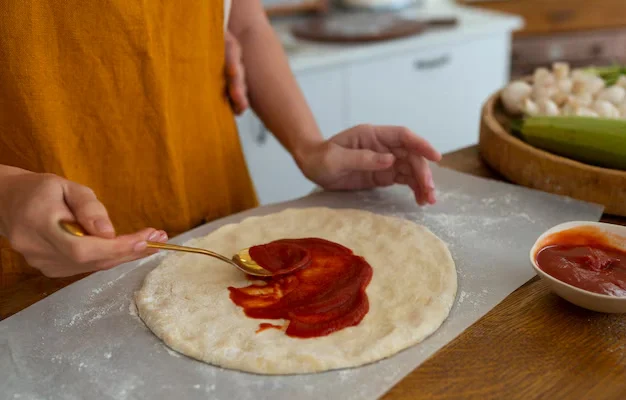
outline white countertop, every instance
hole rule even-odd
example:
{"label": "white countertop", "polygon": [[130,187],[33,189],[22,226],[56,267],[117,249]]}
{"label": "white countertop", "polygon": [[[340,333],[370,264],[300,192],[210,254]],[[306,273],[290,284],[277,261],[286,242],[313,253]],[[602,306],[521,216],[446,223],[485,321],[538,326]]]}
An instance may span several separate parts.
{"label": "white countertop", "polygon": [[314,42],[297,39],[290,32],[290,27],[293,21],[275,21],[272,25],[284,44],[293,72],[300,72],[311,69],[331,66],[385,56],[396,53],[411,51],[452,43],[457,43],[472,36],[507,33],[523,27],[523,18],[514,15],[491,12],[474,8],[451,5],[426,5],[421,7],[409,8],[399,13],[402,17],[409,18],[423,19],[429,17],[448,17],[453,16],[458,18],[458,24],[451,28],[432,29],[418,35],[405,38],[366,44],[335,44]]}

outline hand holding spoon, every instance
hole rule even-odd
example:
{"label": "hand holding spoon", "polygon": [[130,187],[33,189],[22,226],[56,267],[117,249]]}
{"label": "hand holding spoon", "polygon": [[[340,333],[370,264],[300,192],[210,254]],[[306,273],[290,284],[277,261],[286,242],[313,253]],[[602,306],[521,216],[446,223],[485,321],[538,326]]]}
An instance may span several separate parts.
{"label": "hand holding spoon", "polygon": [[[233,266],[250,275],[257,276],[272,276],[275,274],[259,266],[250,256],[247,248],[240,251],[230,259],[220,254],[204,249],[157,242],[148,241],[146,247],[164,250],[179,251],[200,254],[216,258]],[[88,236],[87,232],[78,223],[67,221],[61,221],[60,224],[65,231],[77,237]]]}

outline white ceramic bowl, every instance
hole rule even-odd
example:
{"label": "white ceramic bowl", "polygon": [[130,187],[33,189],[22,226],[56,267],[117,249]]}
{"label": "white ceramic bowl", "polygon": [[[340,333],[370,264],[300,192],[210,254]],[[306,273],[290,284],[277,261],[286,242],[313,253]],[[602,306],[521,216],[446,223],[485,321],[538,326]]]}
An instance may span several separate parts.
{"label": "white ceramic bowl", "polygon": [[584,226],[589,226],[601,229],[612,235],[617,235],[624,238],[624,249],[626,252],[626,227],[618,225],[597,222],[579,221],[574,221],[561,224],[554,227],[545,232],[537,239],[530,252],[530,259],[532,266],[541,279],[548,283],[552,291],[564,299],[578,306],[594,311],[606,313],[626,313],[626,297],[619,297],[600,294],[581,289],[559,280],[546,273],[538,267],[535,261],[536,253],[543,248],[544,240],[549,235],[574,228]]}

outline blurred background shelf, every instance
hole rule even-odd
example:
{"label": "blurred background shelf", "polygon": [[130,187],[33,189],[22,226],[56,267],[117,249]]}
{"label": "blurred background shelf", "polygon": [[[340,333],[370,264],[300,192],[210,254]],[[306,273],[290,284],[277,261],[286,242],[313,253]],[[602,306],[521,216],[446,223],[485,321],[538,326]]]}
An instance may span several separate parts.
{"label": "blurred background shelf", "polygon": [[626,1],[620,0],[457,0],[458,4],[494,11],[518,15],[524,19],[526,25],[514,33],[512,46],[511,73],[512,77],[518,77],[530,73],[537,67],[557,61],[569,61],[573,66],[604,65],[626,62]]}

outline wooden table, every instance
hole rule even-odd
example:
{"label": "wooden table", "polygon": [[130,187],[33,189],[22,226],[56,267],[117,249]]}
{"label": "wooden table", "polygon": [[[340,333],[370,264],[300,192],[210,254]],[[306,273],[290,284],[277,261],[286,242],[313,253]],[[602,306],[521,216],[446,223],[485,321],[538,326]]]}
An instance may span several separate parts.
{"label": "wooden table", "polygon": [[[595,399],[626,399],[626,316],[594,313],[574,306],[549,292],[547,286],[536,277],[510,295],[491,311],[406,377],[384,396],[384,400],[432,399]],[[483,164],[476,146],[445,155],[441,165],[462,172],[493,179],[504,180]],[[626,225],[626,219],[607,218],[602,220]]]}
{"label": "wooden table", "polygon": [[[473,325],[401,381],[384,396],[383,400],[436,399],[516,399],[626,399],[626,316],[595,313],[573,306],[549,292],[546,286],[536,278],[525,284]],[[0,318],[4,318],[24,308],[72,282],[76,278],[52,281],[42,278],[35,278],[8,290],[0,290]],[[493,179],[502,180],[481,162],[476,146],[445,155],[441,165],[462,172]],[[626,224],[626,219],[608,218],[604,221]]]}

